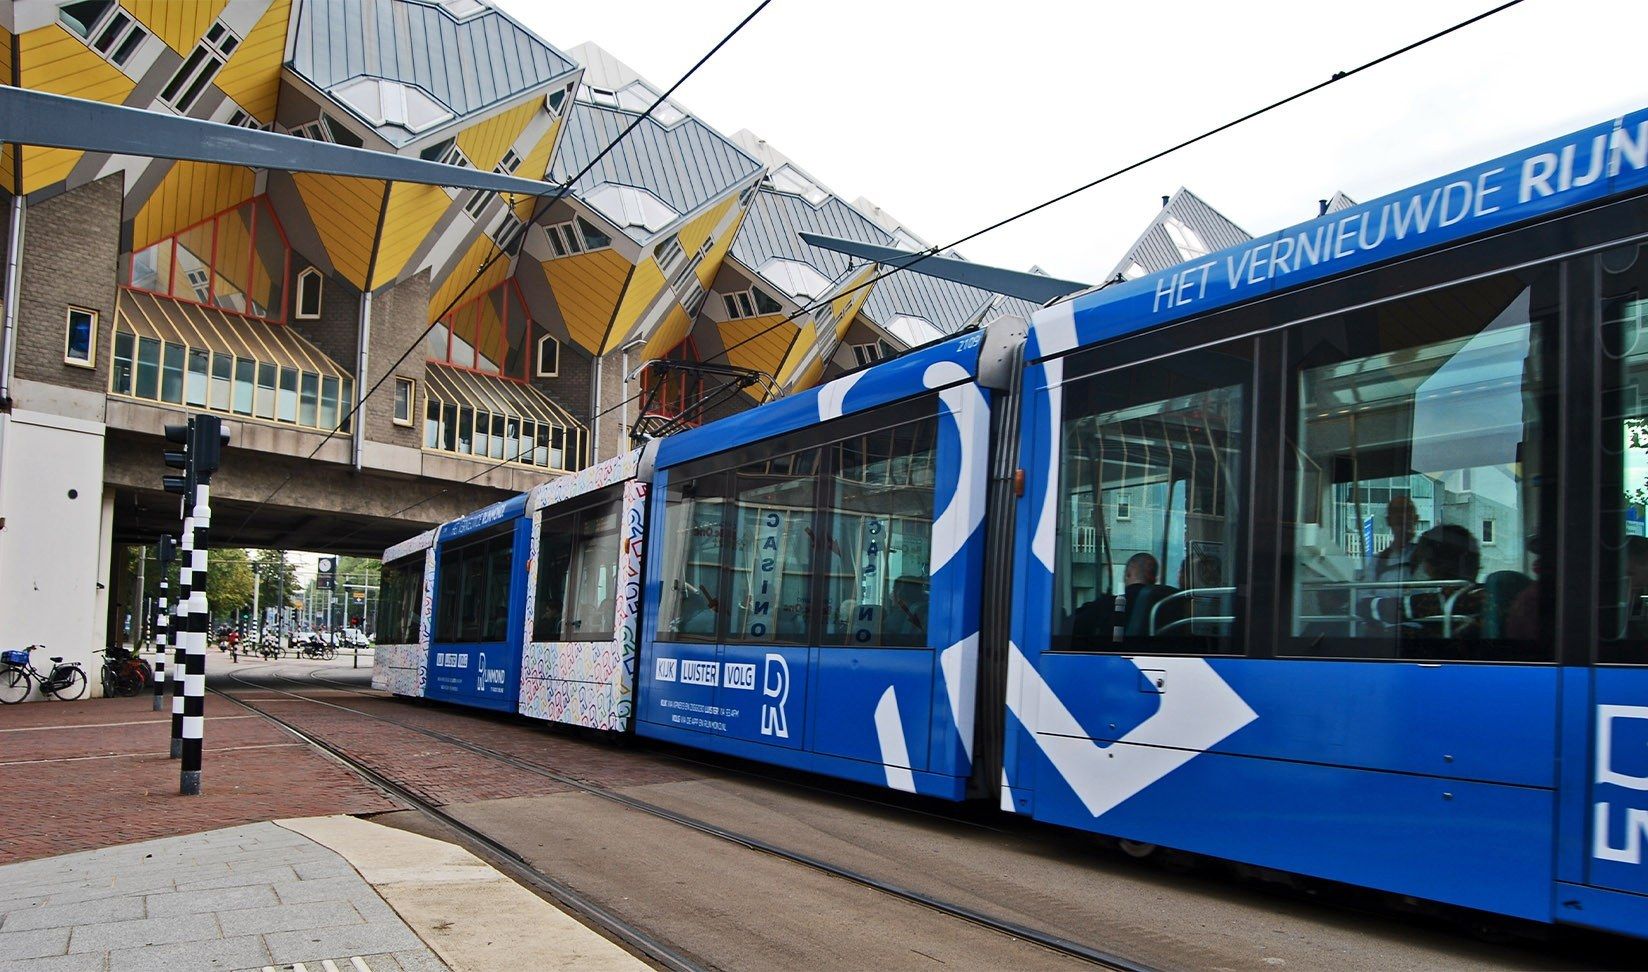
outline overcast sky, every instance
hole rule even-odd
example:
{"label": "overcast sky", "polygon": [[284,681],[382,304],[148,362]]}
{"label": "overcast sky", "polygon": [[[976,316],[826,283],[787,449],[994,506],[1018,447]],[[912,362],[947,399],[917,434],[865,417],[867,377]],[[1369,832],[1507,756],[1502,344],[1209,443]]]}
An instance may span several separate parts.
{"label": "overcast sky", "polygon": [[[886,0],[776,0],[680,90],[675,100],[726,134],[749,127],[847,200],[866,195],[931,243],[946,244],[975,229],[1496,5],[1494,0],[1303,0],[1110,2]],[[1162,196],[1186,185],[1252,234],[1315,216],[1318,200],[1341,188],[1360,202],[1648,103],[1640,48],[1648,27],[1648,4],[1637,0],[1529,0],[1521,5],[968,244],[961,252],[970,259],[1097,282],[1156,213]],[[592,39],[663,89],[673,82],[754,6],[753,0],[632,0],[623,4],[547,4],[537,0],[497,0],[511,14],[563,51]]]}

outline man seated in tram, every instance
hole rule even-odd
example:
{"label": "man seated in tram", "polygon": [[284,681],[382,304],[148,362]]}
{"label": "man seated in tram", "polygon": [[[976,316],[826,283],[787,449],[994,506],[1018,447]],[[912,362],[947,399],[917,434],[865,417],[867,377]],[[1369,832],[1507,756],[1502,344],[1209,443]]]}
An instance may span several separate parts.
{"label": "man seated in tram", "polygon": [[1420,519],[1419,511],[1413,501],[1407,495],[1399,495],[1392,498],[1387,505],[1385,519],[1393,534],[1392,543],[1375,555],[1367,566],[1366,580],[1404,581],[1413,579],[1416,557],[1414,538]]}
{"label": "man seated in tram", "polygon": [[1469,530],[1457,524],[1440,524],[1422,534],[1413,550],[1414,580],[1436,582],[1434,587],[1427,586],[1402,596],[1375,596],[1364,601],[1364,609],[1370,618],[1412,630],[1415,635],[1425,637],[1475,638],[1480,635],[1479,625],[1485,601],[1484,589],[1476,583],[1480,565],[1480,545]]}

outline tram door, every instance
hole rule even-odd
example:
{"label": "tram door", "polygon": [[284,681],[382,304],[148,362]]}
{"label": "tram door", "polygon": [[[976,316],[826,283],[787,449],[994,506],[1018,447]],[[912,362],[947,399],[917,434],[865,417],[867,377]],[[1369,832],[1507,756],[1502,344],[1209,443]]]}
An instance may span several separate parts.
{"label": "tram door", "polygon": [[1599,575],[1601,579],[1599,627],[1588,726],[1590,759],[1585,776],[1589,791],[1583,818],[1588,837],[1583,847],[1589,885],[1648,895],[1648,538],[1643,515],[1648,501],[1648,299],[1648,262],[1639,251],[1633,260],[1618,252],[1603,256],[1603,360],[1602,497]]}

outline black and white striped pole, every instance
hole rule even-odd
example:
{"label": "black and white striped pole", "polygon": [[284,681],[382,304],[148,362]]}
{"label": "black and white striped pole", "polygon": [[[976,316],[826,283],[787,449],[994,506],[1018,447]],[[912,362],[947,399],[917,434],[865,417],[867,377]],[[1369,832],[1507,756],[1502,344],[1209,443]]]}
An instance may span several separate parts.
{"label": "black and white striped pole", "polygon": [[168,598],[169,589],[168,568],[175,556],[175,542],[172,537],[163,535],[157,543],[157,556],[160,574],[158,598],[155,605],[154,630],[155,646],[153,711],[162,711],[165,698],[166,674],[166,653],[168,646],[169,617]]}
{"label": "black and white striped pole", "polygon": [[210,482],[219,465],[222,448],[227,439],[219,418],[210,414],[192,417],[187,426],[167,426],[167,440],[185,445],[182,454],[167,452],[166,463],[176,468],[176,460],[181,459],[188,500],[192,502],[183,540],[187,549],[183,566],[189,577],[185,623],[181,636],[184,648],[184,662],[182,670],[181,755],[180,794],[197,796],[201,791],[206,650],[209,625],[209,606],[206,592],[210,522]]}
{"label": "black and white striped pole", "polygon": [[186,426],[165,426],[165,435],[169,443],[181,445],[181,450],[164,452],[164,461],[168,467],[182,471],[182,475],[164,475],[162,479],[166,491],[179,494],[182,529],[178,548],[179,580],[177,596],[171,606],[170,641],[173,652],[173,663],[171,671],[171,729],[170,758],[180,759],[182,755],[184,702],[183,693],[186,649],[187,609],[193,581],[192,562],[194,535],[192,524],[195,485],[189,446],[195,419],[191,418]]}

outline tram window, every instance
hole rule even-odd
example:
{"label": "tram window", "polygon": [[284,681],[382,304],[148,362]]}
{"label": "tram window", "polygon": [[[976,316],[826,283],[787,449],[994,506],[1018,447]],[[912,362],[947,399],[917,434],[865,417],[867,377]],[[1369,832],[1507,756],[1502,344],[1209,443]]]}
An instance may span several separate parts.
{"label": "tram window", "polygon": [[[1322,657],[1550,661],[1549,606],[1554,580],[1538,559],[1542,501],[1554,501],[1555,465],[1545,454],[1546,375],[1551,372],[1558,288],[1555,269],[1545,268],[1484,279],[1301,326],[1293,335],[1293,387],[1298,409],[1291,451],[1295,464],[1290,643],[1278,653]],[[1486,521],[1494,525],[1491,545],[1476,533]]]}
{"label": "tram window", "polygon": [[579,515],[571,549],[567,598],[570,609],[567,613],[565,639],[569,641],[610,641],[614,635],[622,509],[621,501],[616,500],[585,510]]}
{"label": "tram window", "polygon": [[752,444],[675,469],[665,497],[662,586],[658,637],[663,640],[867,646],[886,645],[925,646],[937,428],[937,396],[928,395]]}
{"label": "tram window", "polygon": [[1648,295],[1648,247],[1627,246],[1601,254],[1603,403],[1600,564],[1601,575],[1598,662],[1617,664],[1648,664],[1648,524],[1644,524],[1648,503]]}
{"label": "tram window", "polygon": [[556,642],[563,640],[568,566],[571,562],[574,534],[577,524],[577,513],[569,513],[557,516],[544,516],[541,521],[539,549],[537,557],[533,641]]}
{"label": "tram window", "polygon": [[468,542],[461,546],[450,546],[441,553],[439,590],[437,596],[439,611],[436,640],[440,642],[497,642],[507,639],[513,542],[513,531],[507,531],[490,538]]}
{"label": "tram window", "polygon": [[663,585],[658,632],[659,639],[670,641],[714,641],[728,603],[721,576],[723,531],[730,529],[728,477],[721,473],[669,483],[666,494]]}
{"label": "tram window", "polygon": [[1135,653],[1240,653],[1240,601],[1236,580],[1243,515],[1242,480],[1246,447],[1244,403],[1252,369],[1250,344],[1243,342],[1071,380],[1065,387],[1055,577],[1054,648]]}
{"label": "tram window", "polygon": [[422,586],[425,557],[421,554],[383,566],[376,634],[379,644],[415,644],[419,642],[422,602]]}
{"label": "tram window", "polygon": [[807,643],[812,605],[812,575],[815,504],[820,450],[810,449],[742,465],[731,474],[736,498],[730,565],[728,642]]}
{"label": "tram window", "polygon": [[821,641],[826,644],[910,646],[927,645],[931,532],[934,513],[934,465],[937,419],[931,418],[854,436],[833,444],[827,530],[828,566]]}

